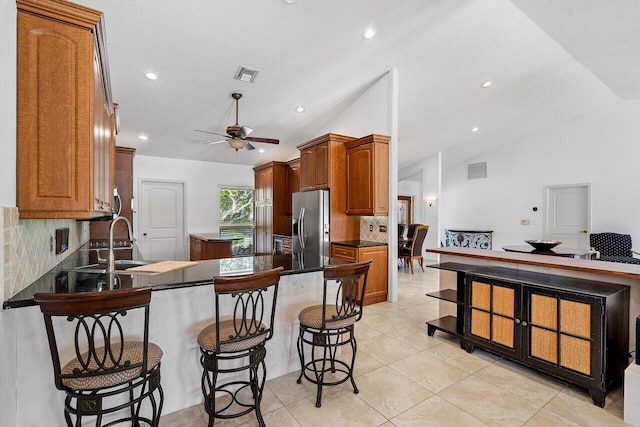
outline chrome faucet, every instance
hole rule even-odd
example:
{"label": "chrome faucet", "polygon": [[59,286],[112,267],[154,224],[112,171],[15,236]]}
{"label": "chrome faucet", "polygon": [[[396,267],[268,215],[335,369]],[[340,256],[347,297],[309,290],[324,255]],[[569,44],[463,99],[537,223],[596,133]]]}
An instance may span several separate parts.
{"label": "chrome faucet", "polygon": [[119,216],[112,220],[110,227],[109,234],[109,252],[107,262],[107,273],[113,273],[115,270],[115,259],[113,247],[113,239],[114,241],[113,233],[115,224],[120,220],[122,220],[126,223],[128,231],[128,236],[129,240],[133,242],[132,230],[132,226],[130,222],[125,216]]}

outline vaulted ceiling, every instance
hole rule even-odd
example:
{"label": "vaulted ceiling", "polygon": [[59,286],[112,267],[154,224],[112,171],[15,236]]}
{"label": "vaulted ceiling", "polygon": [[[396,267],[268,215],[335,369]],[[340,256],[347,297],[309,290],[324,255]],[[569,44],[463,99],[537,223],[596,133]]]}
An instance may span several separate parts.
{"label": "vaulted ceiling", "polygon": [[[134,147],[143,155],[255,165],[270,160],[286,160],[294,153],[296,145],[314,137],[359,92],[392,68],[398,69],[399,87],[399,167],[443,150],[449,164],[464,161],[625,100],[640,99],[640,3],[636,0],[300,0],[199,0],[163,2],[152,0],[75,0],[105,12],[113,96],[120,105],[121,132],[117,144]],[[241,92],[239,122],[254,129],[252,136],[279,138],[281,145],[253,144],[267,152],[234,151],[225,144],[203,145],[220,138],[193,131],[199,129],[221,133],[236,120],[232,92]],[[233,79],[240,65],[260,70],[253,84]],[[368,27],[377,31],[372,40],[361,37]],[[158,73],[157,81],[144,78],[147,71]],[[480,86],[487,79],[493,82],[487,89]],[[149,136],[147,141],[138,140],[139,133]],[[302,114],[295,111],[297,105],[306,107]]]}

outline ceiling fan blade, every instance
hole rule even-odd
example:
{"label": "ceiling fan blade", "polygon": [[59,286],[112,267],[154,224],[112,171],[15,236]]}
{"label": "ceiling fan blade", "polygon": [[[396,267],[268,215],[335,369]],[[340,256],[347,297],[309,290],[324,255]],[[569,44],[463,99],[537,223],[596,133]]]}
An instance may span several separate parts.
{"label": "ceiling fan blade", "polygon": [[244,139],[250,134],[254,131],[250,128],[246,126],[241,126],[238,131],[237,133],[237,137]]}
{"label": "ceiling fan blade", "polygon": [[246,137],[245,140],[255,142],[266,143],[275,144],[279,144],[279,140],[277,139],[266,138],[254,137]]}
{"label": "ceiling fan blade", "polygon": [[244,147],[245,150],[248,151],[254,150],[256,148],[253,145],[248,142],[247,141]]}
{"label": "ceiling fan blade", "polygon": [[204,143],[204,145],[214,145],[219,144],[227,141],[225,140],[217,140],[219,141],[207,142],[209,143]]}
{"label": "ceiling fan blade", "polygon": [[231,136],[224,134],[223,134],[207,131],[195,129],[195,131],[203,133],[215,135],[222,136],[227,138],[231,138]]}

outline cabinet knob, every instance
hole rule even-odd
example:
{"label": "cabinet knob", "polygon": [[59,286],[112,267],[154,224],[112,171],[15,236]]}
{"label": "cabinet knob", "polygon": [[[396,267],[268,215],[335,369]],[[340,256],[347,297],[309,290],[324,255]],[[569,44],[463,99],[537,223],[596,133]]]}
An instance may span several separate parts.
{"label": "cabinet knob", "polygon": [[146,231],[144,234],[143,232],[143,236],[147,236],[147,235]]}
{"label": "cabinet knob", "polygon": [[522,321],[522,326],[526,327],[527,325],[528,327],[528,323],[526,321]]}
{"label": "cabinet knob", "polygon": [[516,324],[520,324],[520,319],[516,319],[514,320]]}

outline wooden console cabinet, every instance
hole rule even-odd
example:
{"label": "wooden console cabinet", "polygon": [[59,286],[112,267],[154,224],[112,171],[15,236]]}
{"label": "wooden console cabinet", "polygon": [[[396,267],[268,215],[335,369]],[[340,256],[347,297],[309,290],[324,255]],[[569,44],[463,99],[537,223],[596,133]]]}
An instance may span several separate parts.
{"label": "wooden console cabinet", "polygon": [[459,336],[463,348],[470,352],[477,346],[588,389],[595,405],[604,406],[606,392],[623,374],[628,364],[629,301],[630,291],[628,286],[498,267],[484,267],[450,263],[445,263],[436,267],[457,272],[457,288],[428,294],[433,297],[450,301],[458,305],[458,318],[451,316],[427,322],[429,336],[440,330]]}
{"label": "wooden console cabinet", "polygon": [[346,211],[347,215],[374,216],[387,216],[389,211],[389,144],[390,137],[382,135],[373,134],[345,143],[346,151],[347,183],[347,204]]}
{"label": "wooden console cabinet", "polygon": [[386,245],[374,246],[357,247],[357,244],[352,244],[348,242],[331,243],[330,256],[345,259],[354,262],[364,261],[368,259],[372,259],[368,275],[364,299],[364,305],[387,301],[388,283],[388,264],[387,260],[388,254],[388,249]]}
{"label": "wooden console cabinet", "polygon": [[113,199],[116,115],[112,100],[106,51],[103,16],[101,12],[66,1],[58,0],[17,0],[17,204],[21,218],[52,218],[89,219],[111,213]]}

